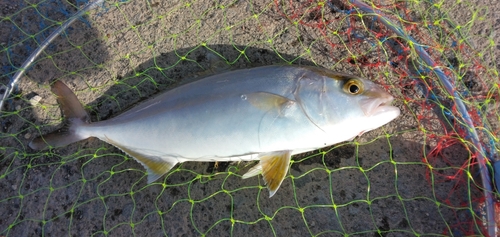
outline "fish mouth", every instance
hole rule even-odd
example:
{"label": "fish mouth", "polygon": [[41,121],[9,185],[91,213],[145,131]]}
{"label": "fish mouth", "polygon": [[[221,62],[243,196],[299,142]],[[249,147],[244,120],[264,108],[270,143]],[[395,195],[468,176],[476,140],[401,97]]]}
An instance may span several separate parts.
{"label": "fish mouth", "polygon": [[375,116],[382,113],[386,113],[393,112],[396,110],[398,111],[397,115],[399,115],[399,108],[396,107],[391,105],[393,100],[392,99],[389,101],[383,102],[378,105],[372,112],[372,116]]}
{"label": "fish mouth", "polygon": [[391,95],[387,94],[383,97],[373,98],[369,98],[361,100],[360,103],[361,107],[363,111],[366,116],[371,117],[377,116],[383,114],[393,114],[394,118],[398,116],[400,112],[399,108],[396,107],[391,105],[394,99]]}

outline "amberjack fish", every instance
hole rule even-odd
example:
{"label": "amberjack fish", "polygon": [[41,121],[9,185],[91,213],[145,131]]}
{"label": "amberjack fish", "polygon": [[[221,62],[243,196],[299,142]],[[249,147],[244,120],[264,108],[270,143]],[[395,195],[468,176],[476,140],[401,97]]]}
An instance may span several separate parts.
{"label": "amberjack fish", "polygon": [[52,85],[52,91],[56,95],[66,122],[62,129],[34,139],[29,145],[32,149],[39,150],[51,147],[61,147],[93,136],[117,147],[143,165],[148,172],[148,183],[153,182],[166,173],[175,165],[187,161],[240,161],[259,160],[258,164],[249,170],[242,178],[248,178],[261,173],[271,196],[277,191],[288,171],[291,156],[352,139],[368,131],[378,128],[399,116],[400,110],[396,107],[390,105],[393,99],[391,95],[369,80],[316,67],[294,66],[267,66],[231,71],[209,77],[177,87],[140,104],[111,119],[92,123],[89,116],[73,92],[63,82],[57,81]]}

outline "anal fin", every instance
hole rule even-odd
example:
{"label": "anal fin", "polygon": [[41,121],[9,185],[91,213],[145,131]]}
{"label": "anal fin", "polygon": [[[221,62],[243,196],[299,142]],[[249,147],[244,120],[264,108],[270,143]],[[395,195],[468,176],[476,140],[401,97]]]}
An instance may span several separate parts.
{"label": "anal fin", "polygon": [[112,145],[117,147],[140,163],[146,170],[148,174],[148,184],[155,181],[165,174],[175,166],[179,162],[173,158],[167,158],[155,156],[149,156],[120,145],[111,140],[112,139],[107,138],[106,141]]}
{"label": "anal fin", "polygon": [[288,171],[289,166],[291,157],[291,151],[279,151],[275,152],[266,153],[261,155],[259,164],[251,168],[248,172],[244,174],[242,178],[245,179],[256,175],[262,172],[263,178],[270,193],[270,198],[274,195],[279,188],[285,177]]}

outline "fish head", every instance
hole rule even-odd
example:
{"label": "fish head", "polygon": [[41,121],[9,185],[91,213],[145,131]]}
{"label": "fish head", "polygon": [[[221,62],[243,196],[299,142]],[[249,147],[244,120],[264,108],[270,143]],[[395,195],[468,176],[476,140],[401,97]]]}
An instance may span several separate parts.
{"label": "fish head", "polygon": [[348,74],[336,73],[326,69],[319,69],[315,68],[308,72],[299,80],[295,96],[309,120],[313,123],[320,129],[331,135],[338,137],[337,142],[348,140],[371,130],[375,129],[388,123],[398,117],[400,113],[399,108],[391,105],[394,99],[392,95],[387,92],[380,86],[369,80]]}
{"label": "fish head", "polygon": [[392,104],[394,97],[378,85],[368,80],[360,78],[351,78],[344,81],[342,88],[343,91],[347,96],[352,98],[356,101],[359,108],[363,114],[362,120],[366,120],[362,126],[365,129],[359,134],[375,129],[384,125],[397,118],[400,114],[400,109]]}

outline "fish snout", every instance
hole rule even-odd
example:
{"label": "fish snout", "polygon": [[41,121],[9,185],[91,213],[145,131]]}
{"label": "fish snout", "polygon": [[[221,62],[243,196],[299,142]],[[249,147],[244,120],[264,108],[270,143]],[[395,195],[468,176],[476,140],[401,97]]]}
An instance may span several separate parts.
{"label": "fish snout", "polygon": [[379,99],[380,100],[385,102],[383,103],[387,103],[390,104],[394,99],[394,97],[379,86],[375,86],[364,92],[367,93],[367,96],[375,99]]}
{"label": "fish snout", "polygon": [[393,96],[381,88],[376,86],[366,90],[363,95],[365,97],[359,101],[360,106],[366,116],[371,117],[383,113],[392,113],[395,119],[399,114],[399,109],[391,105],[394,98]]}

